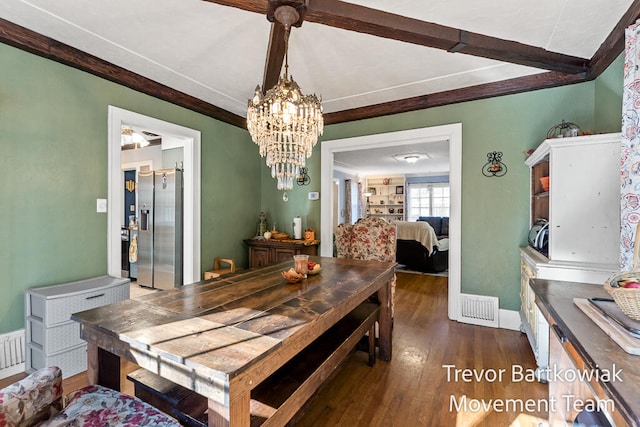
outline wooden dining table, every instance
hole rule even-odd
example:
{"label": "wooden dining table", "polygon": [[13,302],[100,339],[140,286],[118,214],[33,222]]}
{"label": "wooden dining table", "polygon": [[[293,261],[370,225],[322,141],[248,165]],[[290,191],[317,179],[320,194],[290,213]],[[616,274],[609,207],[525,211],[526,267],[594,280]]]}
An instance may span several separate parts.
{"label": "wooden dining table", "polygon": [[320,263],[322,271],[294,284],[288,283],[280,274],[293,266],[293,260],[160,292],[73,314],[72,319],[80,323],[81,337],[88,342],[88,382],[120,390],[120,363],[123,358],[208,399],[208,425],[213,426],[249,426],[251,422],[252,393],[273,374],[324,337],[332,334],[332,329],[373,296],[379,301],[378,359],[390,360],[392,356],[392,284],[396,263],[324,257],[310,257],[311,261]]}

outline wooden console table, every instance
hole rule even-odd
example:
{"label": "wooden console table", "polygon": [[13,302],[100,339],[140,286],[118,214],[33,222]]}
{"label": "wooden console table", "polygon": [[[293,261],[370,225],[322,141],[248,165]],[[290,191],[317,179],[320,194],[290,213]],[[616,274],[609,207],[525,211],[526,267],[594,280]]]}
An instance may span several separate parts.
{"label": "wooden console table", "polygon": [[[161,292],[74,314],[71,318],[81,324],[81,337],[88,342],[88,380],[120,391],[120,384],[120,358],[124,358],[174,383],[194,391],[208,399],[208,425],[213,426],[249,427],[251,420],[251,410],[255,405],[253,391],[286,364],[304,351],[377,292],[379,303],[379,322],[378,357],[383,360],[390,360],[392,354],[391,289],[396,263],[319,257],[312,260],[321,263],[323,271],[296,284],[288,284],[279,273],[292,267],[293,260],[266,267]],[[278,407],[268,406],[270,413],[264,425],[283,425],[320,385],[330,370],[322,363],[297,390],[291,390],[290,398]],[[327,360],[337,357],[335,351]],[[346,348],[341,357],[346,357]]]}
{"label": "wooden console table", "polygon": [[315,256],[318,254],[318,249],[319,241],[315,240],[296,240],[290,239],[284,240],[268,239],[247,239],[243,241],[249,246],[249,268],[256,268],[265,266],[283,261],[292,259],[293,255],[304,254]]}

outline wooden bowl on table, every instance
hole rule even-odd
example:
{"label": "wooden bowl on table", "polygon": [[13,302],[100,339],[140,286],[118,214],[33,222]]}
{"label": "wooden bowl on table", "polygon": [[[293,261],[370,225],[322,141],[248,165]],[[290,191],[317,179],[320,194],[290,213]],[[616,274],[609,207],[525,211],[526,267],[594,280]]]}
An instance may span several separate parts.
{"label": "wooden bowl on table", "polygon": [[293,284],[299,282],[303,279],[303,275],[302,275],[298,273],[293,269],[289,269],[291,270],[283,271],[281,273],[282,277],[289,283]]}

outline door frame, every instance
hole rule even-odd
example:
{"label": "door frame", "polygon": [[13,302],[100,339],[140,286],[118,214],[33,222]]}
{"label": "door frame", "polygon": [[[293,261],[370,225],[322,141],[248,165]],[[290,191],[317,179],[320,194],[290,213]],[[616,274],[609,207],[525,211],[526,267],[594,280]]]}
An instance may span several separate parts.
{"label": "door frame", "polygon": [[107,212],[107,249],[108,275],[120,278],[121,272],[121,218],[123,210],[123,201],[120,194],[123,187],[121,168],[121,147],[120,142],[122,125],[126,124],[156,131],[163,136],[163,148],[183,148],[184,186],[184,243],[183,283],[188,284],[200,281],[201,259],[201,132],[195,130],[109,105],[108,110],[108,189]]}
{"label": "door frame", "polygon": [[448,286],[448,317],[452,320],[458,320],[458,314],[459,296],[461,292],[461,189],[462,167],[462,123],[452,124],[341,139],[323,141],[321,147],[321,207],[321,239],[320,252],[322,256],[333,256],[333,211],[332,206],[334,186],[333,181],[333,175],[334,153],[384,147],[405,145],[413,143],[435,141],[448,141],[450,169],[449,173],[450,195],[450,220]]}

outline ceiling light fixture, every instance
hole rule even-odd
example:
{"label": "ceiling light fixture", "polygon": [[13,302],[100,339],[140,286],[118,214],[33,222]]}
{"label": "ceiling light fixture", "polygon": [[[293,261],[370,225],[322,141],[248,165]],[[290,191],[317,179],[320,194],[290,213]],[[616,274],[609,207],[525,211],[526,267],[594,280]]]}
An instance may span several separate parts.
{"label": "ceiling light fixture", "polygon": [[402,154],[399,154],[392,156],[395,160],[402,162],[406,162],[410,164],[413,164],[420,160],[425,159],[429,159],[430,157],[429,155],[422,153],[406,153]]}
{"label": "ceiling light fixture", "polygon": [[253,99],[248,100],[247,127],[254,143],[258,144],[260,156],[266,158],[266,165],[271,168],[271,174],[277,181],[277,188],[283,190],[293,189],[293,183],[300,174],[300,169],[306,166],[306,158],[310,157],[320,135],[323,133],[323,121],[321,99],[316,94],[304,96],[298,85],[288,73],[288,41],[291,25],[299,20],[300,15],[294,7],[287,5],[280,5],[275,11],[275,18],[284,26],[285,56],[284,72],[277,84],[263,95],[261,88],[257,85]]}
{"label": "ceiling light fixture", "polygon": [[404,160],[409,163],[412,164],[418,161],[419,157],[416,155],[409,155],[404,157]]}
{"label": "ceiling light fixture", "polygon": [[129,145],[133,145],[139,147],[145,147],[149,145],[149,141],[148,141],[139,133],[133,130],[133,128],[126,126],[122,126],[121,131],[121,146]]}

